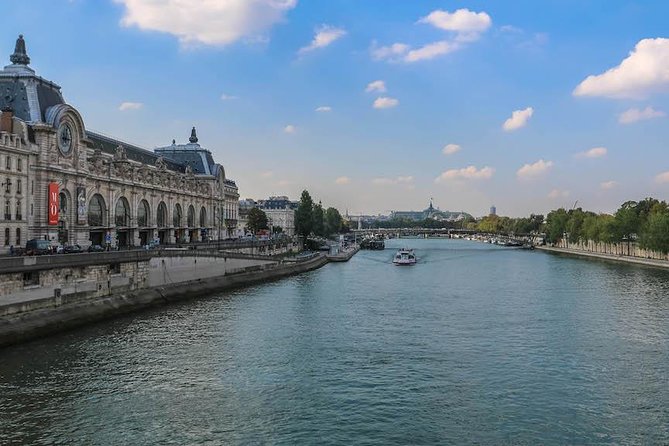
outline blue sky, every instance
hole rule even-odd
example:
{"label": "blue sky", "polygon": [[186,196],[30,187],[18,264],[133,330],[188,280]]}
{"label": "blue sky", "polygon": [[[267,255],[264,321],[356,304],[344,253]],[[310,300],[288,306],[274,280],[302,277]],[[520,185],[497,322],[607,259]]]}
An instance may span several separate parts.
{"label": "blue sky", "polygon": [[210,149],[238,184],[243,198],[285,194],[296,198],[304,187],[317,199],[355,214],[424,208],[432,196],[439,208],[483,215],[493,203],[501,214],[517,216],[575,204],[598,211],[613,211],[623,201],[652,195],[665,200],[669,191],[669,117],[669,41],[665,39],[669,2],[598,0],[433,1],[367,0],[27,0],[4,2],[1,41],[9,57],[17,34],[24,33],[33,68],[42,76],[61,84],[66,100],[81,112],[87,127],[150,148],[188,139],[191,125],[197,125],[200,143]]}

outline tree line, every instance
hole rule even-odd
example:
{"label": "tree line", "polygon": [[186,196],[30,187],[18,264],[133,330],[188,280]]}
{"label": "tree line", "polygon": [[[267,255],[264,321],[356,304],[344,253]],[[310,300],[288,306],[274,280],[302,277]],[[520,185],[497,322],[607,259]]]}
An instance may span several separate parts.
{"label": "tree line", "polygon": [[581,207],[568,210],[561,208],[549,212],[544,220],[543,215],[532,215],[528,218],[511,218],[491,215],[476,222],[471,228],[482,232],[524,235],[543,233],[548,243],[557,243],[563,240],[572,243],[592,241],[605,243],[638,242],[641,248],[669,254],[669,206],[666,202],[651,198],[646,198],[640,201],[625,201],[613,215],[588,211],[584,211]]}
{"label": "tree line", "polygon": [[307,190],[303,190],[299,204],[295,214],[295,225],[297,234],[301,236],[305,239],[312,235],[323,237],[327,237],[339,233],[344,232],[348,229],[346,223],[337,209],[332,207],[324,209],[320,201],[316,204]]}

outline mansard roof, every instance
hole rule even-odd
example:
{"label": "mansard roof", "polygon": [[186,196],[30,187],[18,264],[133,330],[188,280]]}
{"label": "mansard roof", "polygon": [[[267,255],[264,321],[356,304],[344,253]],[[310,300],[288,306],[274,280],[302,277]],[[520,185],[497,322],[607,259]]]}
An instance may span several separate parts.
{"label": "mansard roof", "polygon": [[219,166],[222,170],[222,166],[216,164],[210,151],[199,145],[195,127],[193,127],[188,144],[178,144],[173,140],[172,145],[164,147],[156,148],[155,152],[165,157],[184,165],[190,166],[195,174],[208,175],[217,175]]}
{"label": "mansard roof", "polygon": [[[91,131],[86,131],[87,136],[93,144],[93,149],[99,149],[104,153],[114,155],[119,145],[123,146],[126,152],[128,159],[134,161],[149,165],[154,166],[160,155],[148,150]],[[167,169],[176,172],[185,172],[185,165],[167,158],[163,158],[165,162]]]}

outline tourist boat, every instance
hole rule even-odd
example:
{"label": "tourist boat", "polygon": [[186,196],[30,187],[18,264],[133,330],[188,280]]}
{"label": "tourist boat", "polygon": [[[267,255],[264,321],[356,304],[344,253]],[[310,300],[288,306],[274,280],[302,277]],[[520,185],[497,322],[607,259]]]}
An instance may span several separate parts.
{"label": "tourist boat", "polygon": [[417,260],[413,250],[404,248],[406,249],[399,249],[394,258],[392,262],[396,265],[412,265],[416,264]]}

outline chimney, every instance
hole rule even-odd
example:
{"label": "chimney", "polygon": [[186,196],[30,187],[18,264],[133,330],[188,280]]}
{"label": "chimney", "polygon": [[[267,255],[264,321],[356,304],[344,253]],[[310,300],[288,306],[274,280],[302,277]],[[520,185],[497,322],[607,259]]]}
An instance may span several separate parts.
{"label": "chimney", "polygon": [[3,132],[13,133],[13,109],[10,107],[4,107],[0,116],[0,131]]}

